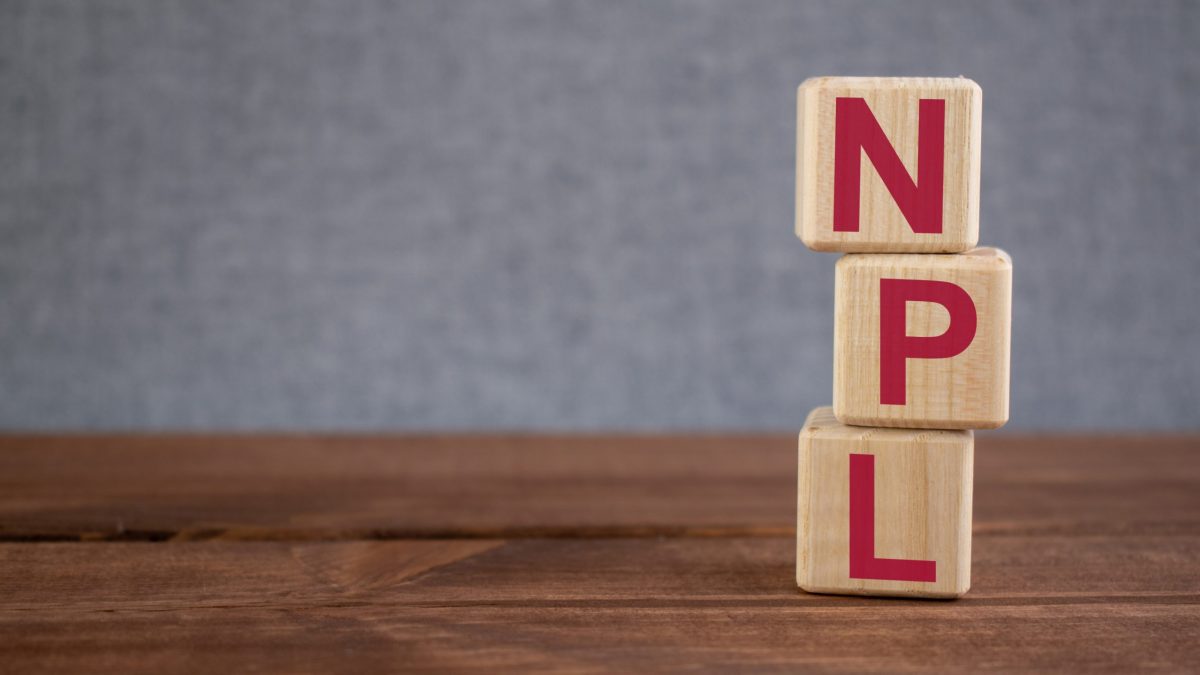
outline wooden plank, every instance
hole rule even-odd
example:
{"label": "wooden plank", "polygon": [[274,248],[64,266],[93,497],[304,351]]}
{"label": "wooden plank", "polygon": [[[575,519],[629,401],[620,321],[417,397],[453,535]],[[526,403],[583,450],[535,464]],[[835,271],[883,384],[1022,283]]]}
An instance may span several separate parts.
{"label": "wooden plank", "polygon": [[[412,437],[314,436],[28,436],[0,436],[0,538],[10,540],[49,539],[336,539],[436,537],[735,535],[790,536],[795,526],[796,437],[792,436],[558,437],[480,436]],[[983,432],[976,440],[975,533],[1200,533],[1200,437],[1018,436]]]}
{"label": "wooden plank", "polygon": [[791,527],[790,507],[763,518],[794,498],[794,440],[780,437],[589,438],[453,437],[176,437],[11,437],[0,440],[0,522],[7,537],[128,536],[132,538],[358,538],[418,536],[576,536],[580,533],[654,536],[694,528],[732,529],[740,533],[766,527],[783,534]]}
{"label": "wooden plank", "polygon": [[1200,593],[1194,573],[1200,562],[1200,537],[1193,535],[1068,536],[994,535],[976,542],[974,589],[961,600],[947,602],[806,595],[793,587],[793,542],[788,538],[564,539],[291,543],[265,542],[0,544],[0,665],[11,672],[152,672],[223,669],[304,672],[361,672],[368,669],[508,672],[550,668],[578,673],[684,669],[723,673],[733,668],[791,672],[798,669],[873,671],[1182,671],[1200,661]]}

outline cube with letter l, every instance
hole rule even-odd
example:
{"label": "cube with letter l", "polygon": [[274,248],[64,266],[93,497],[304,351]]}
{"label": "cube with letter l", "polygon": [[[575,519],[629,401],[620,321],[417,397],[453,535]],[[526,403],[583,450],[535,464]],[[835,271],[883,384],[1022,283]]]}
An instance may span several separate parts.
{"label": "cube with letter l", "polygon": [[798,474],[797,583],[806,592],[940,598],[958,598],[970,588],[973,457],[973,432],[961,430],[915,430],[847,426],[836,421],[829,407],[812,410],[799,437]]}

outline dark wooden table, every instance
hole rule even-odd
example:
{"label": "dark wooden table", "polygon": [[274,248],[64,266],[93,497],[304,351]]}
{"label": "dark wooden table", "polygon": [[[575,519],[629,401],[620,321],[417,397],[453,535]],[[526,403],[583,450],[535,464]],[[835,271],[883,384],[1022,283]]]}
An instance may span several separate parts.
{"label": "dark wooden table", "polygon": [[1194,671],[1200,667],[1200,437],[1030,437],[980,433],[977,443],[973,589],[952,603],[804,595],[794,584],[795,440],[781,436],[659,437],[41,436],[0,438],[0,667],[6,672],[361,672],[374,670],[631,672],[648,670],[859,671]]}

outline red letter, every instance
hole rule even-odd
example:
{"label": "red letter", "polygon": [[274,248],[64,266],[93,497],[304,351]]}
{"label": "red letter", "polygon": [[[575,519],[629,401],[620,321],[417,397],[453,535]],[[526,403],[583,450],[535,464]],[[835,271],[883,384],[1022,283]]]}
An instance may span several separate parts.
{"label": "red letter", "polygon": [[[902,405],[906,404],[906,358],[950,358],[963,352],[971,343],[976,333],[977,317],[975,306],[969,294],[956,284],[941,281],[883,278],[880,283],[880,404]],[[907,301],[922,301],[939,303],[946,308],[950,316],[949,326],[942,335],[931,337],[907,335],[906,318],[906,305]]]}
{"label": "red letter", "polygon": [[838,97],[835,106],[833,231],[859,232],[860,178],[860,147],[866,154],[912,229],[916,233],[938,234],[942,232],[944,157],[944,123],[945,101],[940,99],[920,99],[918,113],[918,137],[917,182],[913,181],[864,99]]}
{"label": "red letter", "polygon": [[874,456],[865,454],[850,454],[849,514],[850,518],[849,550],[850,578],[928,582],[936,582],[936,561],[922,560],[876,558],[874,540],[875,527],[874,508]]}

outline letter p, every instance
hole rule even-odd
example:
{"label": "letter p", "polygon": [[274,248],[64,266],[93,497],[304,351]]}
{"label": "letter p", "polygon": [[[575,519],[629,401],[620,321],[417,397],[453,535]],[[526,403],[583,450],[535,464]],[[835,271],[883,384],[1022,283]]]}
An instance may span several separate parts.
{"label": "letter p", "polygon": [[[944,281],[882,278],[880,284],[880,404],[906,405],[906,362],[908,358],[936,359],[953,357],[964,351],[971,343],[976,333],[977,323],[976,308],[969,294],[960,286]],[[906,306],[909,301],[935,302],[945,307],[950,316],[949,326],[942,335],[928,337],[907,335]]]}

